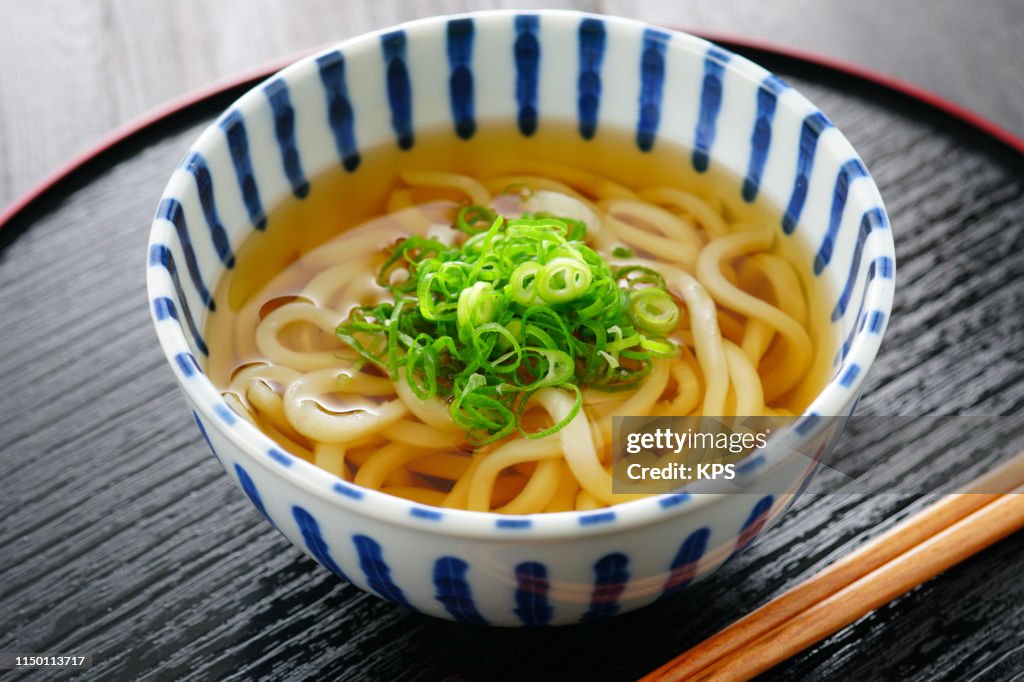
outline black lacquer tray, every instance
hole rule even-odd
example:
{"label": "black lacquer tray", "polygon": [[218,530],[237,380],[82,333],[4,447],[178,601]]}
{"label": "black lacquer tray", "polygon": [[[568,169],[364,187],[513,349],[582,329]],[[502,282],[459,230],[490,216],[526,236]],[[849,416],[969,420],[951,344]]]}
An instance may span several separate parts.
{"label": "black lacquer tray", "polygon": [[[92,653],[93,669],[65,674],[98,679],[209,679],[222,678],[482,680],[524,679],[629,680],[649,671],[929,502],[928,495],[805,495],[774,530],[712,577],[662,604],[603,623],[542,630],[485,629],[437,621],[371,597],[316,566],[272,529],[225,476],[197,433],[158,348],[146,308],[144,258],[150,221],[165,181],[201,128],[253,83],[246,79],[161,117],[112,144],[19,207],[0,231],[0,651]],[[844,131],[869,166],[888,205],[897,247],[897,295],[892,322],[858,411],[878,415],[1003,415],[1024,425],[1024,155],[958,117],[879,82],[774,52],[733,45],[802,89]],[[1024,671],[1024,535],[1018,533],[822,642],[765,675],[773,679],[1009,678]],[[927,475],[955,475],[943,459]],[[915,446],[889,433],[892,450]]]}

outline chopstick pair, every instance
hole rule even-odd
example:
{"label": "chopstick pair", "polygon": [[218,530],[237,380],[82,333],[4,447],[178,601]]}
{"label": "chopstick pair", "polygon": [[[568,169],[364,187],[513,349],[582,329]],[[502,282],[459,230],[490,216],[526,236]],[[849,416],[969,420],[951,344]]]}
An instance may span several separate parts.
{"label": "chopstick pair", "polygon": [[973,481],[963,493],[949,494],[842,559],[642,678],[642,682],[673,682],[683,680],[747,680],[767,670],[1024,526],[1024,452]]}

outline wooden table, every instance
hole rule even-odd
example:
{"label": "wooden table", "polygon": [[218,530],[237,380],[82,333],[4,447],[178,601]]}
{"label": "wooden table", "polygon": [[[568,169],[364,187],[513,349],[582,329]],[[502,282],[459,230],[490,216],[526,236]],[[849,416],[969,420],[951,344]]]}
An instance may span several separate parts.
{"label": "wooden table", "polygon": [[[927,503],[927,498],[901,495],[827,495],[803,498],[775,529],[724,571],[664,604],[602,624],[540,631],[474,629],[418,616],[355,590],[303,557],[263,522],[203,448],[155,344],[143,301],[140,260],[153,203],[170,168],[197,133],[201,118],[180,121],[153,146],[128,145],[65,186],[65,201],[29,212],[0,235],[0,526],[0,651],[88,650],[104,678],[415,679],[628,679],[647,670]],[[833,116],[872,168],[892,213],[900,280],[893,321],[861,410],[870,414],[1005,414],[1012,433],[1024,433],[1024,316],[1019,303],[1024,275],[1024,161],[940,117],[921,121],[914,105],[862,85],[833,93],[795,78]],[[7,3],[0,32],[0,204],[102,133],[173,94],[268,58],[414,16],[467,8],[461,3],[340,2],[250,2]],[[578,3],[582,7],[796,43],[879,67],[931,87],[1023,133],[1019,6],[1015,0],[981,3],[905,2],[882,21],[871,16],[886,3],[865,0],[826,7],[790,0],[755,9],[750,2]],[[1024,671],[1024,535],[1016,535],[838,633],[768,675],[773,679],[826,678],[1005,679]]]}
{"label": "wooden table", "polygon": [[820,2],[815,0],[590,0],[469,2],[465,0],[97,0],[71,3],[64,0],[0,0],[0,207],[103,134],[171,98],[267,60],[418,17],[490,7],[560,7],[628,16],[667,25],[746,36],[802,48],[867,66],[920,85],[967,107],[1024,136],[1024,4],[1019,0],[869,0]]}

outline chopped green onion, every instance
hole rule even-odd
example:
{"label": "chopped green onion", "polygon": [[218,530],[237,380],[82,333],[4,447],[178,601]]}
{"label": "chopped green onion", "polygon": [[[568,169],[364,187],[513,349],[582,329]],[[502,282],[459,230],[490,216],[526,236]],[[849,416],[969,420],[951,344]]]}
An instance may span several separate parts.
{"label": "chopped green onion", "polygon": [[655,270],[642,266],[626,266],[617,270],[615,274],[616,279],[628,290],[634,290],[646,286],[651,286],[662,289],[666,289],[666,284],[663,276]]}
{"label": "chopped green onion", "polygon": [[535,261],[527,261],[518,265],[511,275],[507,289],[514,300],[521,305],[526,306],[538,305],[542,301],[535,290],[535,282],[537,273],[541,270],[541,265]]}
{"label": "chopped green onion", "polygon": [[466,233],[471,235],[487,231],[495,219],[496,215],[494,211],[486,206],[476,205],[469,205],[460,209],[457,215],[456,222],[456,228]]}
{"label": "chopped green onion", "polygon": [[[414,394],[421,399],[437,398],[448,402],[450,416],[475,446],[495,442],[517,431],[530,438],[540,438],[563,429],[582,409],[581,386],[609,392],[636,389],[651,370],[653,359],[677,355],[678,347],[666,337],[678,324],[679,310],[659,272],[635,265],[614,269],[585,242],[586,226],[580,221],[544,214],[530,214],[508,221],[486,206],[472,205],[459,209],[453,226],[466,235],[459,244],[449,246],[435,239],[413,236],[396,243],[377,275],[377,283],[391,291],[393,302],[355,307],[337,330],[337,335],[363,357],[383,368],[395,381],[402,371]],[[548,386],[571,391],[577,396],[572,412],[559,422],[537,432],[525,433],[519,421],[533,393]],[[622,247],[614,252],[618,258],[633,254]]]}
{"label": "chopped green onion", "polygon": [[500,297],[488,281],[478,281],[472,286],[461,291],[458,297],[457,308],[457,319],[460,330],[465,329],[470,329],[491,321],[498,313]]}
{"label": "chopped green onion", "polygon": [[635,323],[644,330],[653,334],[664,335],[671,333],[679,324],[679,309],[675,302],[664,289],[654,288],[645,288],[631,294],[630,309]]}
{"label": "chopped green onion", "polygon": [[554,259],[542,267],[536,277],[536,290],[540,297],[550,303],[561,303],[580,298],[589,288],[593,279],[589,266],[581,261],[566,257],[561,257]]}

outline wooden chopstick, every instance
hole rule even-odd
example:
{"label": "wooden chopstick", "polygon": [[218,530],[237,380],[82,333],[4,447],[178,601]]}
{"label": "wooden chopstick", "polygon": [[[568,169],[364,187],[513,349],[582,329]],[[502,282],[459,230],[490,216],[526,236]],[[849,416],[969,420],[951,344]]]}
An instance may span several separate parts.
{"label": "wooden chopstick", "polygon": [[832,633],[879,606],[1024,526],[1024,452],[970,483],[963,493],[946,495],[930,507],[904,521],[851,554],[644,677],[644,682],[696,679],[748,679]]}

